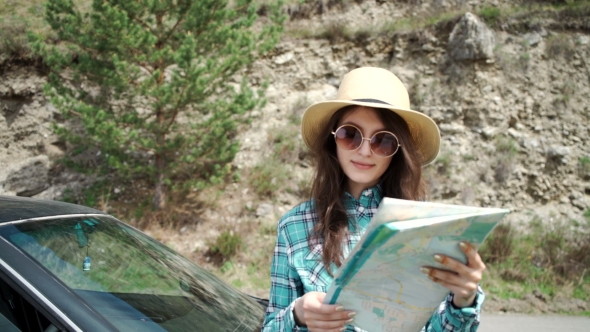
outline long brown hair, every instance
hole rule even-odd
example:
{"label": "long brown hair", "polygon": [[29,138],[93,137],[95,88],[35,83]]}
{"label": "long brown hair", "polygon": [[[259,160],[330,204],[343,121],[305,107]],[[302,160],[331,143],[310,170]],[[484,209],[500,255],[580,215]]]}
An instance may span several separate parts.
{"label": "long brown hair", "polygon": [[[360,106],[352,105],[340,109],[333,115],[323,131],[323,135],[318,140],[313,150],[319,153],[314,154],[316,171],[311,191],[311,195],[315,202],[315,208],[318,220],[308,240],[310,248],[319,243],[323,245],[322,260],[328,272],[331,273],[330,268],[331,262],[340,267],[343,261],[342,243],[348,231],[348,221],[349,217],[343,203],[342,199],[347,188],[347,178],[339,164],[336,153],[336,144],[332,134],[340,120],[347,114],[357,109]],[[392,131],[398,138],[401,145],[400,150],[394,155],[388,168],[382,176],[380,182],[384,197],[388,197],[411,200],[423,199],[425,194],[425,188],[421,170],[422,156],[416,147],[407,123],[398,115],[390,110],[384,109],[374,109],[387,130]]]}

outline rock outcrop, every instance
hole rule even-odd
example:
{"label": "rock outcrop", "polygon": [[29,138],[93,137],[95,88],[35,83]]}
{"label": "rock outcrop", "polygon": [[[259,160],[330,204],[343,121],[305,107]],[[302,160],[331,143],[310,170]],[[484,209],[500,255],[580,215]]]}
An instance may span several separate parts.
{"label": "rock outcrop", "polygon": [[493,31],[475,15],[467,12],[460,20],[453,29],[449,37],[447,47],[450,58],[458,61],[473,60],[492,60],[494,56],[494,50],[496,46],[496,40]]}

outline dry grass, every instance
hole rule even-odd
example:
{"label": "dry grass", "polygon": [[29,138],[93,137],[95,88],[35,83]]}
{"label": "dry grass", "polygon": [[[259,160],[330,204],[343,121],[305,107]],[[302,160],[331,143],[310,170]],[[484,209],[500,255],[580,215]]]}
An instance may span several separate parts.
{"label": "dry grass", "polygon": [[493,165],[494,179],[499,183],[505,183],[510,177],[512,173],[515,166],[515,159],[518,154],[518,145],[512,138],[505,136],[498,136],[495,140],[496,150],[496,154],[495,165]]}
{"label": "dry grass", "polygon": [[482,259],[486,262],[491,264],[504,262],[512,255],[514,248],[514,241],[515,235],[510,224],[499,224],[494,230],[485,243],[485,245],[480,252]]}
{"label": "dry grass", "polygon": [[44,12],[43,4],[46,0],[3,0],[0,4],[0,54],[8,54],[12,56],[24,57],[30,55],[30,50],[28,46],[27,32],[32,31],[46,37],[49,37],[53,34],[43,18]]}
{"label": "dry grass", "polygon": [[557,34],[546,39],[546,45],[545,52],[548,57],[552,59],[556,59],[562,57],[569,61],[572,59],[576,51],[576,47],[572,41],[568,38],[562,35]]}
{"label": "dry grass", "polygon": [[559,294],[590,300],[590,294],[587,286],[590,282],[590,255],[586,255],[590,250],[590,220],[584,224],[573,221],[558,220],[543,222],[534,218],[528,225],[527,232],[517,231],[509,224],[502,224],[497,227],[479,251],[482,258],[488,265],[491,277],[484,280],[483,287],[489,286],[492,292],[507,298],[514,297],[518,298],[524,294],[529,293],[534,289],[539,289],[548,296]]}
{"label": "dry grass", "polygon": [[352,26],[344,21],[328,21],[318,28],[311,28],[306,24],[299,24],[295,22],[286,27],[286,33],[288,35],[297,38],[312,38],[325,39],[333,43],[345,41],[353,41],[365,44],[369,39],[382,36],[390,36],[396,33],[423,29],[454,18],[465,12],[463,11],[453,10],[446,12],[438,12],[419,17],[405,18],[398,19],[382,22]]}
{"label": "dry grass", "polygon": [[590,180],[590,157],[588,156],[584,156],[579,158],[578,163],[578,173],[581,178],[585,180]]}
{"label": "dry grass", "polygon": [[17,21],[9,20],[8,22],[4,21],[0,23],[0,54],[9,54],[18,57],[25,57],[30,53],[30,49],[27,44],[26,33],[26,24],[21,21]]}

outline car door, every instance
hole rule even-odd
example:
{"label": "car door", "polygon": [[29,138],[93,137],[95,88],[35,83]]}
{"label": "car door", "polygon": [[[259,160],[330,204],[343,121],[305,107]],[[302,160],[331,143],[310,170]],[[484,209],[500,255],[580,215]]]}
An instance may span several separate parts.
{"label": "car door", "polygon": [[37,306],[33,305],[23,294],[5,280],[7,276],[3,275],[0,279],[0,331],[10,332],[27,331],[33,332],[58,331],[58,330],[51,320],[47,318],[49,315],[37,309]]}
{"label": "car door", "polygon": [[[81,299],[23,252],[0,237],[0,315],[0,331],[11,331],[38,332],[73,331],[115,331],[116,329],[101,316],[92,311]],[[1,225],[2,229],[8,225]]]}

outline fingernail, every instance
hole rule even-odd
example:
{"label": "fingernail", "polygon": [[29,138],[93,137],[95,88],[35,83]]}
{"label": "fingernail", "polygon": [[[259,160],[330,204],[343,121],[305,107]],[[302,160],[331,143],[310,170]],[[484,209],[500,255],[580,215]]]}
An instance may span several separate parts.
{"label": "fingernail", "polygon": [[438,280],[436,278],[430,275],[428,275],[428,278],[433,281],[435,282]]}
{"label": "fingernail", "polygon": [[335,309],[335,311],[343,311],[344,309],[344,307],[342,306],[337,306]]}
{"label": "fingernail", "polygon": [[348,317],[354,317],[356,314],[356,312],[352,312],[348,314]]}
{"label": "fingernail", "polygon": [[354,321],[354,319],[350,318],[352,319],[347,320],[346,323],[347,324],[348,324]]}
{"label": "fingernail", "polygon": [[459,242],[459,245],[461,249],[466,250],[470,247],[464,242]]}
{"label": "fingernail", "polygon": [[341,331],[343,331],[341,332],[346,331],[346,326],[343,327],[338,330]]}
{"label": "fingernail", "polygon": [[422,267],[420,269],[422,273],[427,274],[431,273],[430,272],[430,269]]}
{"label": "fingernail", "polygon": [[440,263],[442,263],[443,259],[443,257],[439,255],[434,255],[434,260]]}

